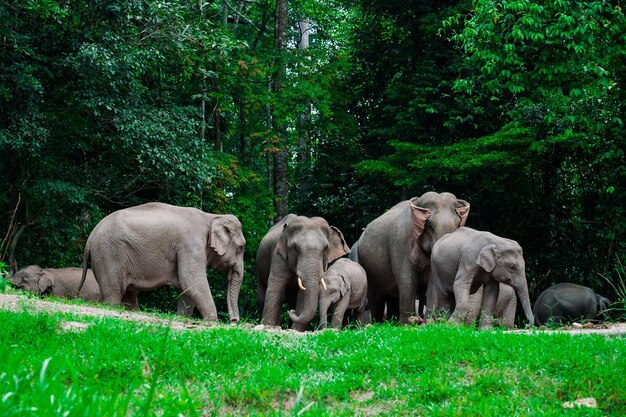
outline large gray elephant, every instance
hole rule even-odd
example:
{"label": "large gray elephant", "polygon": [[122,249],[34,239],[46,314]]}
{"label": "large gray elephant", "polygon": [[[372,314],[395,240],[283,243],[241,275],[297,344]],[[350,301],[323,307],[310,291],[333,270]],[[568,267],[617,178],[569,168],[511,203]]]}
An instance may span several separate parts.
{"label": "large gray elephant", "polygon": [[470,324],[470,315],[473,307],[469,297],[483,287],[481,322],[481,328],[490,327],[494,309],[499,295],[500,283],[514,287],[530,326],[535,323],[529,299],[529,295],[525,273],[525,263],[522,249],[518,243],[512,240],[500,237],[488,232],[478,231],[467,227],[463,227],[445,236],[433,245],[431,260],[432,271],[428,284],[427,298],[429,315],[436,314],[442,310],[448,315],[452,312],[451,321]]}
{"label": "large gray elephant", "polygon": [[331,262],[348,253],[349,249],[340,230],[328,224],[326,220],[320,217],[308,217],[288,214],[271,228],[260,243],[257,253],[257,299],[261,315],[261,324],[272,325],[280,325],[282,304],[287,302],[290,307],[289,316],[297,329],[302,330],[307,327],[317,312],[320,287],[323,274]]}
{"label": "large gray elephant", "polygon": [[354,311],[357,320],[357,324],[362,325],[364,322],[364,317],[367,300],[367,277],[365,271],[358,263],[346,258],[339,258],[327,270],[323,276],[326,288],[321,289],[319,295],[319,305],[320,323],[318,328],[323,329],[328,326],[328,313],[329,309],[333,310],[333,314],[331,322],[331,327],[339,330],[342,326],[346,310],[350,309]]}
{"label": "large gray elephant", "polygon": [[189,304],[196,307],[203,318],[209,321],[217,321],[217,312],[207,280],[206,268],[210,267],[227,273],[227,300],[230,321],[239,321],[238,297],[243,279],[243,259],[245,244],[241,223],[233,214],[222,215],[206,213],[195,208],[174,206],[162,203],[148,203],[114,212],[103,219],[92,231],[87,241],[84,254],[83,279],[90,261],[100,289],[102,300],[113,305],[125,304],[136,307],[136,292],[152,290],[165,285],[170,285],[179,290],[184,298],[190,300]]}
{"label": "large gray elephant", "polygon": [[424,300],[430,268],[430,256],[433,245],[440,238],[464,225],[469,213],[470,206],[468,202],[457,198],[451,193],[428,192],[417,198],[401,202],[367,225],[356,244],[352,248],[354,255],[350,254],[350,259],[358,261],[366,271],[368,279],[368,299],[373,321],[382,322],[386,303],[390,314],[397,317],[403,323],[408,323],[409,317],[415,315],[415,301],[417,293],[420,301]]}
{"label": "large gray elephant", "polygon": [[82,276],[82,268],[76,268],[72,267],[55,269],[51,268],[43,269],[36,265],[30,265],[18,271],[10,277],[12,285],[16,288],[42,294],[49,294],[63,298],[80,298],[90,301],[98,301],[100,297],[99,287],[91,270],[88,270],[85,282],[80,291],[78,291]]}
{"label": "large gray elephant", "polygon": [[571,283],[561,283],[552,286],[543,291],[536,300],[533,309],[535,320],[537,326],[545,325],[549,323],[561,324],[578,320],[593,321],[600,319],[602,314],[609,309],[610,301],[606,298],[594,292],[591,288]]}

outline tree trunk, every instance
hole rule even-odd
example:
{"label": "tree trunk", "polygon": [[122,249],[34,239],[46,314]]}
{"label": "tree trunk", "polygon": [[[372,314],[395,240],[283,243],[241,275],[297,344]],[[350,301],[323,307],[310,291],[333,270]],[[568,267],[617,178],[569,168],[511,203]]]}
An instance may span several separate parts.
{"label": "tree trunk", "polygon": [[[312,107],[308,102],[304,104],[304,110],[299,117],[297,121],[298,141],[298,153],[297,157],[298,165],[297,173],[298,173],[297,179],[303,192],[307,194],[308,188],[309,176],[311,168],[310,165],[310,154],[309,150],[310,136],[308,133],[308,128],[310,124]],[[299,39],[297,47],[301,50],[306,50],[309,46],[310,20],[305,17],[298,22],[299,30]],[[301,74],[303,77],[307,74]]]}
{"label": "tree trunk", "polygon": [[[278,141],[277,145],[278,149],[274,157],[274,190],[276,198],[275,209],[277,219],[281,218],[288,214],[288,166],[286,132],[284,125],[280,120],[278,109],[272,105],[272,127]],[[275,12],[274,49],[276,58],[274,61],[274,71],[272,79],[272,92],[274,97],[279,97],[282,89],[282,84],[285,77],[286,67],[284,60],[284,55],[287,44],[287,28],[288,0],[277,0]]]}

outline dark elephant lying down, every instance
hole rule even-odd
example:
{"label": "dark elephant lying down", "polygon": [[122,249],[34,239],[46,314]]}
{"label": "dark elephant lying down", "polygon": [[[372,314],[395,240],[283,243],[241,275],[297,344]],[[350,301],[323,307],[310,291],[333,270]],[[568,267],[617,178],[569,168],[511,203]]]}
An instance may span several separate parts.
{"label": "dark elephant lying down", "polygon": [[100,297],[99,287],[91,270],[88,271],[85,283],[78,294],[78,289],[81,281],[82,273],[82,268],[77,268],[43,269],[36,265],[31,265],[18,271],[10,278],[13,286],[17,288],[42,294],[50,294],[58,297],[71,298],[81,298],[90,301],[98,301]]}
{"label": "dark elephant lying down", "polygon": [[597,294],[590,288],[572,283],[560,283],[548,288],[539,295],[533,307],[534,316],[536,325],[541,326],[549,323],[560,324],[577,321],[577,320],[590,321],[598,320],[603,312],[609,308],[610,302],[608,299]]}

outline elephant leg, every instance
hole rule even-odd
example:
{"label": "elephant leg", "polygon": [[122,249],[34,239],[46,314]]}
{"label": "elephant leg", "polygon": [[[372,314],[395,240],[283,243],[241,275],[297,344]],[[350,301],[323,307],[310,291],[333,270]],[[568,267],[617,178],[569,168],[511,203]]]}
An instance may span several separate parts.
{"label": "elephant leg", "polygon": [[472,282],[472,280],[464,277],[457,276],[454,281],[453,288],[454,297],[456,305],[452,314],[450,320],[459,324],[464,324],[471,325],[472,302],[470,298],[470,293]]}
{"label": "elephant leg", "polygon": [[415,274],[414,267],[407,258],[403,263],[396,268],[393,268],[393,272],[398,286],[399,304],[399,321],[404,324],[409,323],[409,317],[415,316],[415,303],[417,288],[417,280]]}
{"label": "elephant leg", "polygon": [[[257,284],[257,305],[259,316],[259,317],[263,317],[263,313],[264,307],[267,288],[267,285],[259,281],[258,279]],[[260,273],[257,269],[257,277],[259,273]]]}
{"label": "elephant leg", "polygon": [[180,293],[177,302],[177,314],[183,316],[192,317],[195,308],[195,304],[193,300],[185,293]]}
{"label": "elephant leg", "polygon": [[127,289],[123,296],[121,301],[125,308],[129,309],[130,310],[139,310],[139,308],[137,296],[137,291],[135,290]]}
{"label": "elephant leg", "polygon": [[480,327],[484,329],[487,328],[491,328],[493,325],[493,314],[497,300],[500,286],[498,282],[491,282],[483,285],[483,296],[481,310],[481,322]]}
{"label": "elephant leg", "polygon": [[120,306],[122,303],[122,298],[126,291],[126,286],[124,282],[124,274],[121,265],[120,265],[112,259],[104,259],[94,264],[92,268],[100,289],[100,301],[101,301],[113,306]]}
{"label": "elephant leg", "polygon": [[374,323],[379,323],[383,322],[384,314],[384,302],[381,296],[377,292],[373,285],[368,285],[368,301],[370,312],[370,321]]}
{"label": "elephant leg", "polygon": [[426,296],[424,301],[426,306],[425,316],[430,319],[434,318],[443,313],[448,318],[454,307],[453,301],[449,295],[444,292],[444,290],[439,288],[440,279],[437,270],[433,266],[426,288]]}
{"label": "elephant leg", "polygon": [[276,278],[271,274],[269,278],[265,298],[261,322],[266,325],[279,326],[281,322],[281,315],[282,305],[286,295],[287,283],[286,278],[284,283],[280,280]]}
{"label": "elephant leg", "polygon": [[361,306],[360,308],[355,311],[356,318],[356,322],[358,326],[363,326],[366,322],[366,313],[365,306]]}
{"label": "elephant leg", "polygon": [[181,291],[187,295],[195,304],[204,320],[211,321],[217,321],[217,311],[208,283],[206,273],[206,264],[200,256],[183,253],[179,253],[178,258],[178,275]]}
{"label": "elephant leg", "polygon": [[502,284],[500,287],[500,291],[495,311],[501,318],[502,325],[508,328],[515,328],[515,316],[517,305],[517,300],[514,291],[510,286]]}
{"label": "elephant leg", "polygon": [[333,314],[331,322],[331,327],[334,329],[341,329],[345,313],[349,304],[349,300],[350,296],[349,291],[345,296],[340,299],[335,308]]}

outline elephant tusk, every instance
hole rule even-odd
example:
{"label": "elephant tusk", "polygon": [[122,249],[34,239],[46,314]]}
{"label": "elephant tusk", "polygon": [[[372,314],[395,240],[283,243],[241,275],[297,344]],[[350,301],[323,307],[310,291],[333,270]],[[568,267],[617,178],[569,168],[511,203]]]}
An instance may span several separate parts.
{"label": "elephant tusk", "polygon": [[298,285],[301,290],[305,291],[306,289],[303,285],[302,279],[299,276],[298,278]]}
{"label": "elephant tusk", "polygon": [[321,284],[325,291],[326,289],[327,291],[327,287],[325,282],[323,278],[323,276],[320,281]]}

